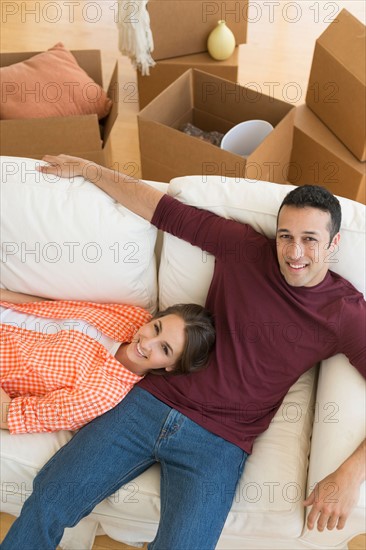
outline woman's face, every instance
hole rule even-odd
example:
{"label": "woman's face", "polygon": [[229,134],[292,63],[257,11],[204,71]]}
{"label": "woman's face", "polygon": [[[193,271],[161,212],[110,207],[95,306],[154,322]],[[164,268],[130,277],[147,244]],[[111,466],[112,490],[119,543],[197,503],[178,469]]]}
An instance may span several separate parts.
{"label": "woman's face", "polygon": [[124,352],[121,361],[125,367],[137,374],[143,375],[148,371],[155,369],[164,369],[169,372],[173,370],[176,363],[181,357],[185,344],[186,337],[185,332],[185,324],[182,318],[175,314],[171,314],[160,318],[154,319],[140,328],[135,335],[132,342],[124,347]]}

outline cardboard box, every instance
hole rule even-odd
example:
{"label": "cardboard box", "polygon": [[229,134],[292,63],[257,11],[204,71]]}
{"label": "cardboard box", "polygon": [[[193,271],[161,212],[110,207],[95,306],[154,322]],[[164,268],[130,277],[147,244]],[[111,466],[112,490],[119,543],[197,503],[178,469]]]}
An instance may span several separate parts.
{"label": "cardboard box", "polygon": [[137,71],[137,77],[140,109],[144,108],[151,101],[165,89],[169,85],[190,68],[195,68],[205,72],[213,74],[230,81],[237,82],[239,55],[238,48],[235,48],[233,55],[228,59],[224,61],[215,61],[207,52],[187,56],[183,56],[160,61],[151,69],[149,76],[142,76],[140,71]]}
{"label": "cardboard box", "polygon": [[353,153],[361,161],[366,160],[366,27],[346,10],[342,10],[335,21],[329,26],[316,42],[306,101],[307,104],[316,114]]}
{"label": "cardboard box", "polygon": [[366,204],[366,165],[359,161],[355,157],[344,145],[321,121],[307,106],[297,107],[295,114],[293,145],[287,180],[295,185],[314,184],[324,186],[335,194]]}
{"label": "cardboard box", "polygon": [[[118,67],[116,63],[108,89],[108,95],[113,101],[112,108],[108,116],[103,121],[99,121],[97,115],[90,115],[44,118],[4,120],[0,120],[0,154],[6,156],[21,156],[39,159],[46,154],[68,154],[85,158],[106,166],[112,166],[110,134],[118,114]],[[79,64],[93,80],[102,86],[102,77],[101,54],[99,50],[81,50],[72,52]],[[25,60],[41,52],[25,52],[21,53],[0,53],[0,66],[6,66]]]}
{"label": "cardboard box", "polygon": [[228,26],[235,35],[237,45],[245,43],[247,36],[248,6],[248,0],[149,0],[148,7],[150,22],[154,43],[154,50],[152,54],[154,60],[158,60],[187,55],[207,51],[207,40],[210,33],[221,19],[225,20]]}
{"label": "cardboard box", "polygon": [[[174,177],[188,175],[207,174],[223,174],[233,177],[245,177],[283,183],[287,182],[287,172],[291,152],[294,108],[288,103],[201,71],[190,69],[176,80],[139,113],[138,117],[142,178],[168,182]],[[179,130],[182,124],[189,122],[206,131],[217,131],[225,133],[237,123],[250,119],[263,119],[269,121],[275,128],[248,158],[227,152],[212,144],[187,135]]]}

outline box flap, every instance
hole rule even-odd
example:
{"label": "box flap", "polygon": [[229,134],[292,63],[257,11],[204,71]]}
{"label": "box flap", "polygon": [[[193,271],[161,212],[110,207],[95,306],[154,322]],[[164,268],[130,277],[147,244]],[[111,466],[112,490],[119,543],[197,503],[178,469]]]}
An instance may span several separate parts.
{"label": "box flap", "polygon": [[101,56],[101,50],[72,50],[71,52],[74,56],[79,64],[96,83],[103,87],[102,67]]}
{"label": "box flap", "polygon": [[327,149],[331,150],[337,157],[351,166],[357,171],[364,173],[365,171],[365,164],[359,161],[337,137],[322,122],[305,104],[295,109],[295,127],[299,129],[306,134],[310,135],[314,140],[321,144],[326,145]]}
{"label": "box flap", "polygon": [[202,71],[196,69],[192,69],[193,78],[194,104],[197,109],[208,112],[222,119],[229,121],[234,125],[246,120],[255,119],[263,119],[269,121],[274,127],[293,107],[291,104],[251,89]]}
{"label": "box flap", "polygon": [[193,85],[192,78],[192,71],[190,70],[183,74],[167,88],[147,105],[138,115],[139,119],[153,120],[162,124],[173,127],[177,127],[182,116],[191,111],[193,107],[193,96],[192,89]]}
{"label": "box flap", "polygon": [[142,76],[139,70],[137,72],[138,92],[140,109],[142,109],[186,71],[190,68],[197,68],[205,72],[213,74],[231,81],[236,82],[238,78],[238,47],[228,60],[221,62],[216,62],[206,53],[204,53],[158,61],[154,67],[150,70],[150,75]]}
{"label": "box flap", "polygon": [[365,191],[366,176],[353,164],[348,163],[346,158],[341,158],[329,147],[329,143],[323,140],[319,140],[317,135],[310,134],[302,129],[294,127],[294,132],[293,149],[289,169],[288,178],[291,183],[295,185],[314,184],[323,186],[330,190],[334,194],[364,203],[366,198]]}
{"label": "box flap", "polygon": [[118,68],[118,61],[115,65],[114,69],[108,89],[107,94],[110,99],[112,99],[112,105],[111,110],[108,116],[105,121],[104,127],[103,138],[104,144],[108,141],[111,131],[116,120],[118,116],[119,106],[119,91]]}
{"label": "box flap", "polygon": [[248,167],[251,165],[260,167],[261,171],[261,177],[254,177],[254,179],[264,179],[269,181],[286,184],[288,177],[288,170],[291,160],[294,129],[294,122],[296,109],[292,109],[276,126],[276,130],[270,133],[266,138],[247,159]]}
{"label": "box flap", "polygon": [[366,62],[366,27],[355,17],[344,8],[338,15],[335,21],[329,25],[322,35],[316,41],[341,63],[344,67],[363,83],[366,84],[366,74],[365,70]]}

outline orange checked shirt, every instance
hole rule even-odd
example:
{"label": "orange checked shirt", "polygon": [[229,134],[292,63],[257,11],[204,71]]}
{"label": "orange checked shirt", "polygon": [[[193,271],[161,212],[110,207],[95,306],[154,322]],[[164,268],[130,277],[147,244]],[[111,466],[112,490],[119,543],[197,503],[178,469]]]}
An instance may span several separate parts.
{"label": "orange checked shirt", "polygon": [[[45,334],[40,331],[29,330],[6,323],[0,325],[0,374],[1,386],[12,399],[8,414],[8,425],[11,433],[46,432],[61,430],[75,430],[117,405],[142,377],[127,370],[102,344],[80,331],[61,330],[55,334]],[[142,308],[124,305],[69,301],[44,301],[22,304],[0,303],[4,307],[20,312],[46,318],[59,319],[82,319],[116,342],[129,343],[138,329],[151,320],[151,315]]]}

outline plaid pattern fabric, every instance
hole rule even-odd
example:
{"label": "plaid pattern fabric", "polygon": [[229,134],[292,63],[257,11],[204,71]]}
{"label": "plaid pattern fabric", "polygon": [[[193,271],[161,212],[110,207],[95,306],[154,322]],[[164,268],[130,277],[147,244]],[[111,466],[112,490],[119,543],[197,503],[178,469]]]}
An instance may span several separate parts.
{"label": "plaid pattern fabric", "polygon": [[[122,400],[132,387],[141,377],[130,372],[96,340],[79,331],[62,330],[55,334],[45,334],[11,325],[0,324],[0,374],[1,386],[12,399],[8,415],[8,425],[11,433],[48,432],[60,430],[76,430],[94,418],[109,410]],[[88,302],[62,301],[54,302],[45,301],[21,304],[11,304],[7,302],[1,302],[2,306],[25,313],[47,318],[70,319],[83,319],[117,342],[126,343],[131,341],[138,328],[150,320],[152,316],[145,310],[138,307],[114,304],[96,304]]]}

